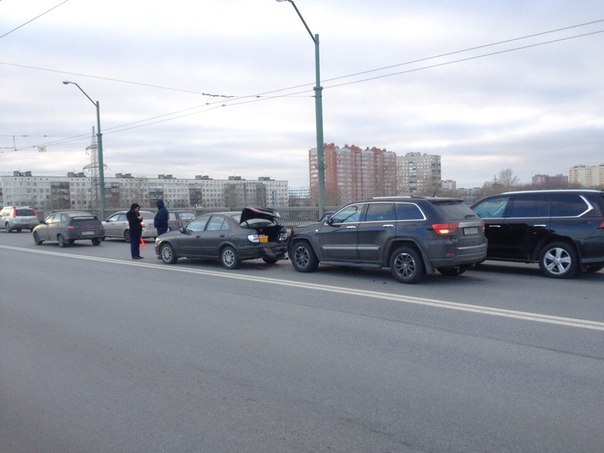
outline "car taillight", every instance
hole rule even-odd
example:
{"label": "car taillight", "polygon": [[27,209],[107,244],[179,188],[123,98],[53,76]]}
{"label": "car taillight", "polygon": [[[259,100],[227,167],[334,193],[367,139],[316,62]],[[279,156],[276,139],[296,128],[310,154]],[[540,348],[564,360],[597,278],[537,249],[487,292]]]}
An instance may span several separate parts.
{"label": "car taillight", "polygon": [[599,225],[598,229],[604,229],[604,221],[601,221],[603,222]]}
{"label": "car taillight", "polygon": [[444,224],[434,224],[432,225],[432,229],[439,235],[447,235],[454,234],[457,232],[459,225],[458,223],[448,223]]}
{"label": "car taillight", "polygon": [[17,212],[15,208],[14,207],[12,217],[15,218],[17,217]]}
{"label": "car taillight", "polygon": [[66,228],[71,231],[72,231],[76,229],[75,226],[71,225],[70,225]]}

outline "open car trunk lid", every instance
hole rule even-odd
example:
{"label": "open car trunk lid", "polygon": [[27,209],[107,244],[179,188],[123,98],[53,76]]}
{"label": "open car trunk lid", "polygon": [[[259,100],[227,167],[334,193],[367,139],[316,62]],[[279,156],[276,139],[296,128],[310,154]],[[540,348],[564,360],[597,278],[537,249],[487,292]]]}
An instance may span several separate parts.
{"label": "open car trunk lid", "polygon": [[243,209],[241,214],[240,223],[242,223],[251,219],[265,219],[278,224],[278,221],[281,217],[279,213],[275,209],[266,207],[247,207]]}

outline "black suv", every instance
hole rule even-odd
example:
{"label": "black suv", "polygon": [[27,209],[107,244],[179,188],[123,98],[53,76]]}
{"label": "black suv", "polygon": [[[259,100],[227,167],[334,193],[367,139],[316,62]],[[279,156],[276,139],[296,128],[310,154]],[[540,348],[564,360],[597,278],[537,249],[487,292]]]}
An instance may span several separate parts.
{"label": "black suv", "polygon": [[473,205],[474,211],[484,220],[488,242],[487,259],[526,262],[538,262],[542,273],[546,276],[557,278],[570,278],[579,270],[586,272],[596,272],[604,267],[604,191],[592,190],[545,190],[539,191],[510,192],[486,198]]}
{"label": "black suv", "polygon": [[414,283],[422,279],[427,272],[432,272],[436,269],[444,275],[460,275],[470,266],[485,260],[487,247],[482,220],[461,200],[451,198],[385,197],[350,204],[331,215],[327,221],[294,228],[290,237],[289,256],[296,270],[302,272],[313,272],[320,262],[325,264],[367,267],[389,267],[394,278],[403,283]]}

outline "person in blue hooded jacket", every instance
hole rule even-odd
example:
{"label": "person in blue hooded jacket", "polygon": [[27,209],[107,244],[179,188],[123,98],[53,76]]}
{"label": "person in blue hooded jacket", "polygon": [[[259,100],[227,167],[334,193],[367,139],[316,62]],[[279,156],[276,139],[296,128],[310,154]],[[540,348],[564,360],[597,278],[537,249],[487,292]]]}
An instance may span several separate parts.
{"label": "person in blue hooded jacket", "polygon": [[154,218],[154,226],[157,230],[157,234],[160,235],[166,233],[168,230],[168,225],[169,213],[162,199],[158,199],[156,203],[158,210]]}

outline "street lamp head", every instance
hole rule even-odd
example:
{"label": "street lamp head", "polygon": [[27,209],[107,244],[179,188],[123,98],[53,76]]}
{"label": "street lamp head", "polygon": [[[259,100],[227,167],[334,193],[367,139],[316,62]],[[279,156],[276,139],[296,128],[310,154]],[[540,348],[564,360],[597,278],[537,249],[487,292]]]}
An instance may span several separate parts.
{"label": "street lamp head", "polygon": [[74,82],[66,81],[61,82],[66,85],[68,84],[72,84]]}

